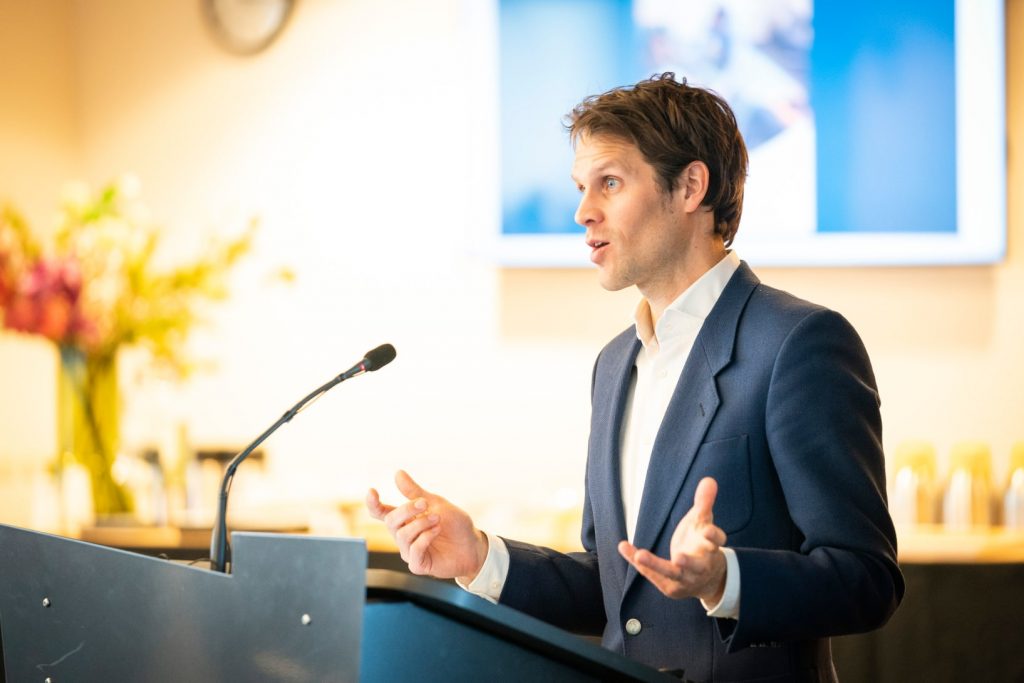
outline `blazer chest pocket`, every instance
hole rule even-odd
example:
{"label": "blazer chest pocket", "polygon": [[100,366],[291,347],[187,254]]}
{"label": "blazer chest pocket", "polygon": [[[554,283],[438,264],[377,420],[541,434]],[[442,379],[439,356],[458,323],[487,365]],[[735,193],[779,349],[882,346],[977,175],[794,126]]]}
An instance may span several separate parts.
{"label": "blazer chest pocket", "polygon": [[749,447],[749,440],[747,435],[706,442],[698,450],[692,471],[695,476],[692,480],[697,483],[704,477],[713,477],[718,484],[718,492],[713,509],[714,521],[727,535],[743,529],[750,522],[753,508]]}

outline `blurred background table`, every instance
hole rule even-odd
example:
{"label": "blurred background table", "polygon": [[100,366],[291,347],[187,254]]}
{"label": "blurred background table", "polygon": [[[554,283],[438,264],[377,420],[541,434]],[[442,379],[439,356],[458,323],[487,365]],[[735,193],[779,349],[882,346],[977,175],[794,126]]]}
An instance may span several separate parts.
{"label": "blurred background table", "polygon": [[886,626],[872,633],[833,638],[832,646],[839,678],[844,683],[903,683],[909,681],[947,682],[980,681],[995,683],[1024,682],[1024,532],[994,528],[952,533],[933,525],[899,530],[900,562],[908,588],[901,606]]}
{"label": "blurred background table", "polygon": [[[78,536],[79,540],[139,553],[144,555],[184,561],[209,560],[211,528],[182,528],[167,526],[94,526],[82,528]],[[405,566],[397,552],[396,547],[387,540],[376,538],[368,538],[369,568],[381,569],[404,570]],[[232,527],[231,531],[259,531],[279,533],[307,533],[308,529],[304,527],[280,527],[276,528],[258,527]]]}

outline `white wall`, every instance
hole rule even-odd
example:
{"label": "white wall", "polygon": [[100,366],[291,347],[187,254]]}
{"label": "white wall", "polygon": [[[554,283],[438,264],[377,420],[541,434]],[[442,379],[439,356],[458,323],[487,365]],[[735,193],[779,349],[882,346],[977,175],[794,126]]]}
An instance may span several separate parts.
{"label": "white wall", "polygon": [[[201,23],[198,1],[85,0],[31,4],[0,0],[0,58],[7,56],[8,16],[36,33],[18,53],[50,67],[33,87],[11,79],[8,59],[0,59],[0,83],[32,99],[31,126],[9,110],[6,94],[0,120],[0,191],[36,208],[54,200],[64,174],[79,172],[95,183],[130,170],[139,176],[152,209],[173,231],[176,249],[183,254],[211,230],[231,232],[254,213],[262,218],[257,257],[238,274],[235,298],[216,312],[217,325],[194,336],[194,350],[220,367],[180,388],[126,374],[126,445],[161,442],[178,421],[187,423],[193,443],[243,445],[305,393],[382,341],[394,342],[400,354],[393,366],[335,390],[269,441],[275,498],[320,500],[360,496],[367,486],[384,484],[400,465],[478,510],[491,501],[494,530],[514,530],[517,516],[582,487],[592,359],[606,340],[629,322],[636,295],[603,293],[591,271],[502,271],[472,250],[477,237],[495,228],[493,93],[486,81],[488,19],[472,0],[302,0],[281,41],[257,57],[237,58],[214,46]],[[1009,443],[1024,438],[1024,363],[1021,359],[1024,225],[1018,201],[1021,160],[1012,147],[1024,115],[1013,75],[1023,73],[1024,0],[1009,0],[1010,250],[1006,263],[990,267],[763,270],[762,280],[841,310],[860,330],[873,357],[882,394],[887,448],[907,438],[929,438],[943,451],[959,439],[980,438],[994,445],[1001,473]],[[0,340],[1,398],[1,426],[0,462],[15,457],[45,459],[51,448],[53,362],[44,346],[5,339]],[[15,184],[6,179],[50,148],[57,162]],[[281,264],[295,268],[299,279],[292,287],[267,284],[266,272]],[[3,132],[15,125],[39,132],[30,144]],[[33,387],[29,402],[13,386]],[[17,514],[0,502],[0,519]]]}
{"label": "white wall", "polygon": [[[74,35],[69,2],[24,3],[0,1],[0,205],[14,200],[21,212],[41,229],[48,228],[55,194],[67,179],[77,174],[77,105],[73,71]],[[0,519],[18,524],[29,524],[33,476],[45,454],[49,455],[55,449],[53,405],[55,401],[54,354],[47,344],[36,340],[0,332]]]}

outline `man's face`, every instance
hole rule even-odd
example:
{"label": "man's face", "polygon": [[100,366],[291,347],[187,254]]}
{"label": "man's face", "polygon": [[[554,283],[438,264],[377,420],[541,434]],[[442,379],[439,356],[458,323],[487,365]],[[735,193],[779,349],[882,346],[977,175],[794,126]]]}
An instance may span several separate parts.
{"label": "man's face", "polygon": [[685,286],[684,263],[693,231],[683,206],[683,188],[679,188],[670,197],[660,189],[654,168],[646,162],[638,148],[629,142],[614,137],[585,135],[578,139],[572,176],[582,194],[575,221],[586,228],[586,241],[591,250],[591,259],[599,268],[601,285],[612,292],[635,284],[647,299],[674,299]]}

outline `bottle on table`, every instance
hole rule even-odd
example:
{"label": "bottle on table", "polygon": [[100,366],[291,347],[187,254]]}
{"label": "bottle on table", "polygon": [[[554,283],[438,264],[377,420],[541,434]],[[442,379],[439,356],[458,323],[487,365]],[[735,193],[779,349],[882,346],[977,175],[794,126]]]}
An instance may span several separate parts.
{"label": "bottle on table", "polygon": [[959,443],[953,446],[950,459],[950,472],[943,500],[943,524],[949,530],[963,531],[978,527],[987,527],[992,522],[991,461],[991,453],[987,444],[973,441]]}
{"label": "bottle on table", "polygon": [[896,525],[906,526],[935,523],[937,515],[937,493],[935,489],[935,465],[936,459],[934,446],[929,442],[916,440],[903,442],[897,447],[894,457],[894,472],[889,487],[889,511]]}
{"label": "bottle on table", "polygon": [[1024,529],[1024,442],[1018,442],[1012,447],[1010,459],[1010,466],[1007,484],[1003,496],[1003,523],[1007,528]]}

